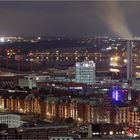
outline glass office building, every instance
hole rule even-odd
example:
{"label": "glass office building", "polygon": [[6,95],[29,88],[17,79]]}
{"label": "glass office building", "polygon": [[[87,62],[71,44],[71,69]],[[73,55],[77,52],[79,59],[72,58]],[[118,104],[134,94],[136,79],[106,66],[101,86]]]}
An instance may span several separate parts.
{"label": "glass office building", "polygon": [[83,62],[77,62],[76,65],[76,82],[78,83],[93,84],[95,83],[95,63],[92,61],[85,61]]}

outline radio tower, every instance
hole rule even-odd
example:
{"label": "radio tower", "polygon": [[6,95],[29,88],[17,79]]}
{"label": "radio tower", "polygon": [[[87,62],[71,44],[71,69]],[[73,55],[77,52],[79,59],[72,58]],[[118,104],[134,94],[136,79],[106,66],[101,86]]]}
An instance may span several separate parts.
{"label": "radio tower", "polygon": [[132,54],[133,54],[132,49],[132,41],[127,41],[127,75],[128,89],[128,100],[131,100],[131,91],[133,76],[133,67]]}

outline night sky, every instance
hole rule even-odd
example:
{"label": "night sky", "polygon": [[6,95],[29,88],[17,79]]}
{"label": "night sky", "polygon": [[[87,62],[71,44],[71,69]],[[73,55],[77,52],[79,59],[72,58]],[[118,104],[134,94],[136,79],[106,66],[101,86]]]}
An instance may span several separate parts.
{"label": "night sky", "polygon": [[[50,2],[29,2],[26,1],[22,2],[0,2],[0,35],[3,36],[17,35],[26,36],[35,35],[39,35],[58,36],[56,35],[65,36],[85,36],[104,35],[117,36],[108,26],[105,21],[108,14],[112,13],[110,10],[114,8],[112,2],[93,2],[95,1],[87,2],[83,1],[79,2],[73,2],[75,1],[68,2],[64,1]],[[127,1],[129,2],[117,2],[118,6],[121,10],[126,23],[129,30],[134,36],[140,36],[140,2],[133,2]],[[117,25],[118,31],[120,26]]]}

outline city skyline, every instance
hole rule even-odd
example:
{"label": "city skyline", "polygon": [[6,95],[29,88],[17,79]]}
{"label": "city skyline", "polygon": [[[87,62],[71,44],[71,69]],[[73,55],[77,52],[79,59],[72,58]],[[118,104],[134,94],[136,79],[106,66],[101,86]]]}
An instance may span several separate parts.
{"label": "city skyline", "polygon": [[140,139],[140,32],[139,30],[140,20],[139,16],[140,2],[116,1],[48,1],[12,1],[0,2],[0,139],[31,139],[62,140],[75,140],[108,139],[116,140],[119,139]]}

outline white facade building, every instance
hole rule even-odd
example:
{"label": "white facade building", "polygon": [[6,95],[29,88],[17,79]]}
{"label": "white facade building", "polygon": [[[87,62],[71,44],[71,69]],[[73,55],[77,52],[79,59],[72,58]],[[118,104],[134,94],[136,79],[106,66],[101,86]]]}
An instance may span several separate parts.
{"label": "white facade building", "polygon": [[77,62],[76,65],[76,82],[81,83],[90,84],[94,84],[95,82],[95,63],[92,61],[86,61],[82,62]]}
{"label": "white facade building", "polygon": [[21,116],[20,115],[12,114],[3,113],[1,114],[0,115],[0,123],[3,124],[7,124],[9,128],[16,128],[22,125]]}
{"label": "white facade building", "polygon": [[31,88],[36,87],[36,81],[32,79],[34,78],[29,77],[24,77],[24,79],[19,79],[19,85],[21,88],[28,87],[29,89],[33,89]]}
{"label": "white facade building", "polygon": [[49,140],[74,140],[74,138],[70,136],[51,136],[50,135]]}
{"label": "white facade building", "polygon": [[35,83],[39,82],[47,80],[45,79],[50,79],[50,76],[46,75],[28,75],[30,76],[26,76],[22,79],[19,79],[19,86],[22,88],[27,87],[31,89],[37,86],[37,84]]}

